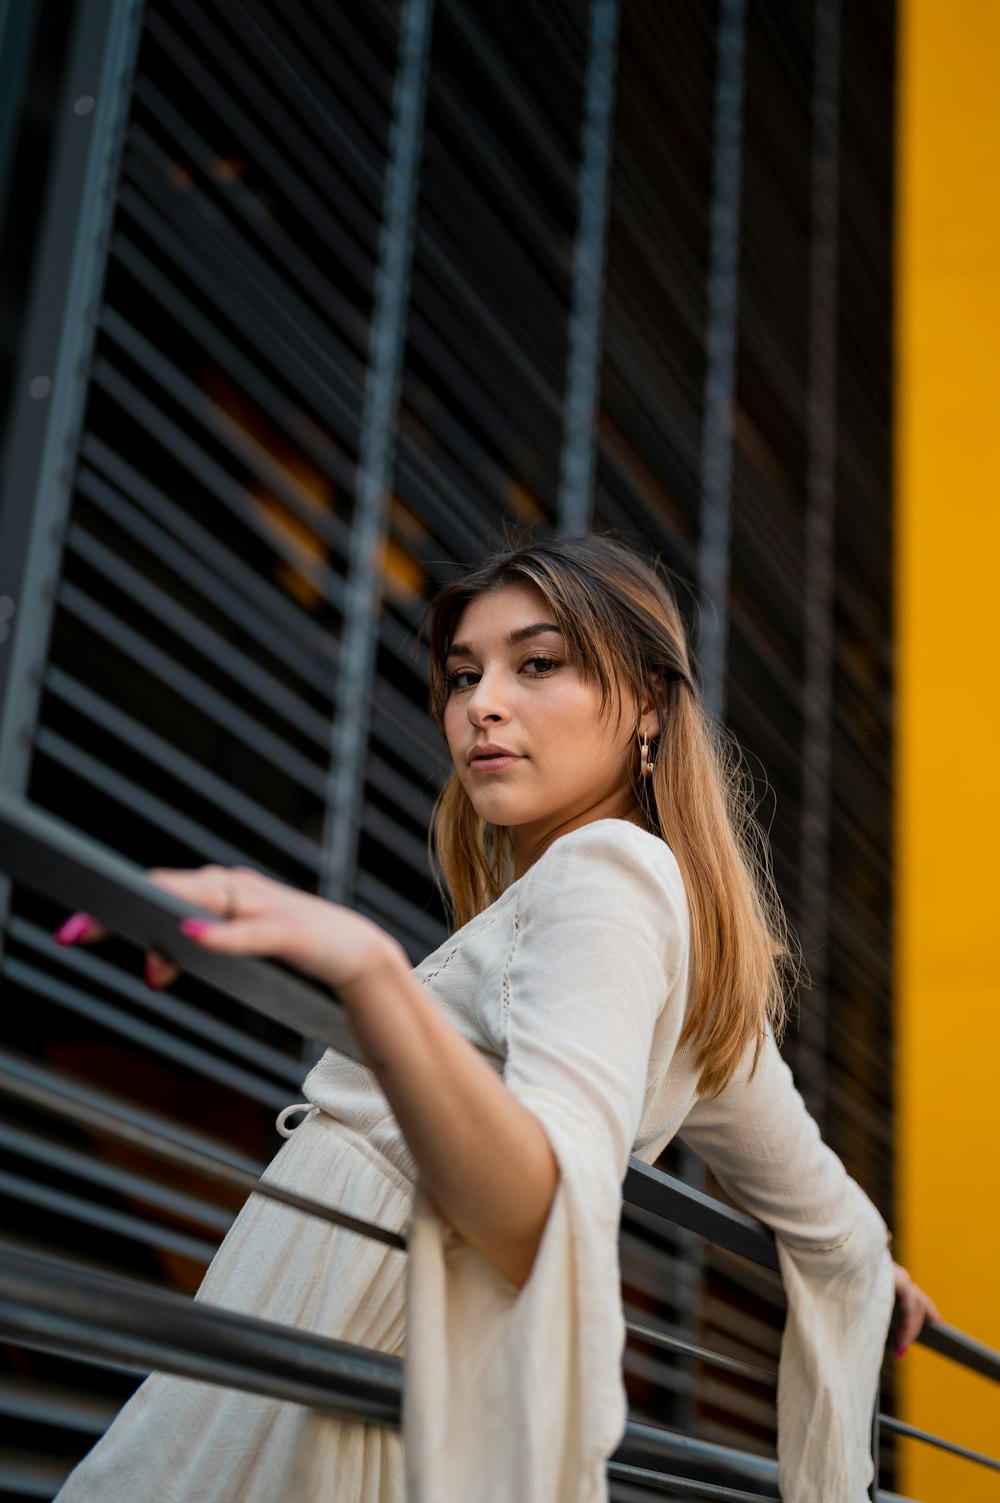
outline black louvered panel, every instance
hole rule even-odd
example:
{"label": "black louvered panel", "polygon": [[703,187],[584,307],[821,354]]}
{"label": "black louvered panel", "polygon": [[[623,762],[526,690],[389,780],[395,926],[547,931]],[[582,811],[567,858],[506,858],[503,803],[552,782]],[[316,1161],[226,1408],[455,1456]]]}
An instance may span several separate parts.
{"label": "black louvered panel", "polygon": [[[681,576],[681,603],[690,618],[712,606],[696,594],[701,536],[703,415],[708,307],[706,275],[713,151],[718,17],[715,8],[636,6],[623,8],[610,214],[595,519],[653,547]],[[766,1450],[773,1445],[773,1399],[765,1392],[630,1340],[626,1367],[631,1405],[648,1418]],[[683,1246],[648,1224],[622,1241],[626,1297],[655,1326],[700,1341],[699,1318],[705,1327],[705,1344],[718,1346],[739,1301],[712,1266],[689,1265]],[[771,735],[775,694],[794,704],[800,683],[788,664],[781,632],[771,633],[766,594],[748,587],[744,618],[757,634],[739,666],[730,661],[730,695],[742,693],[768,751],[784,757],[786,780],[794,785],[795,759]],[[739,1353],[763,1367],[781,1317],[768,1302],[743,1296],[745,1336]],[[676,1173],[682,1166],[674,1149],[664,1165]],[[794,586],[785,592],[788,610],[798,605]],[[734,627],[743,600],[734,587]],[[660,1269],[650,1286],[643,1275],[647,1266]]]}
{"label": "black louvered panel", "polygon": [[[33,759],[30,797],[141,864],[252,863],[306,888],[318,885],[330,824],[332,733],[354,714],[369,725],[354,808],[361,842],[347,897],[421,957],[444,937],[443,915],[427,869],[425,832],[448,756],[426,714],[426,662],[413,641],[430,590],[497,543],[510,519],[558,524],[567,381],[591,4],[576,0],[549,7],[436,0],[418,184],[392,484],[379,556],[381,600],[363,706],[338,702],[341,638],[366,630],[351,589],[359,480],[377,470],[362,413],[387,371],[372,379],[389,213],[390,116],[399,106],[399,5],[321,6],[309,0],[160,0],[146,10],[101,292],[88,312],[97,331]],[[819,1044],[825,1129],[853,1173],[890,1209],[891,750],[890,275],[892,178],[892,7],[842,6],[835,571],[826,959]],[[737,353],[728,536],[727,712],[760,786],[779,886],[794,922],[801,907],[806,786],[809,434],[815,5],[746,5]],[[707,493],[703,450],[716,95],[724,5],[620,6],[593,519],[649,546],[682,575],[682,605],[691,618],[719,603],[697,598]],[[64,953],[51,946],[52,906],[17,891],[8,927],[2,975],[14,1050],[181,1127],[262,1160],[274,1152],[274,1110],[299,1094],[300,1040],[185,979],[161,997],[145,990],[130,946]],[[33,1113],[0,1111],[5,1180],[20,1236],[191,1289],[236,1205],[231,1196]],[[698,1264],[684,1239],[642,1212],[625,1211],[621,1264],[627,1316],[772,1366],[781,1316],[773,1285],[714,1253]],[[774,1443],[769,1393],[630,1338],[624,1371],[637,1415],[764,1452]],[[59,1387],[97,1382],[116,1402],[132,1384],[38,1357],[32,1412],[60,1431],[59,1454],[79,1452],[105,1421]]]}
{"label": "black louvered panel", "polygon": [[838,523],[835,560],[837,641],[835,702],[838,708],[831,777],[834,800],[830,980],[834,1024],[829,1033],[830,1072],[841,1119],[835,1139],[851,1168],[871,1190],[890,1223],[893,1210],[893,792],[893,630],[892,395],[892,262],[894,30],[886,23],[890,7],[869,8],[846,3],[842,73],[845,91],[839,229],[841,297],[838,346]]}
{"label": "black louvered panel", "polygon": [[[304,5],[199,5],[180,0],[147,10],[118,187],[86,409],[28,796],[144,866],[247,862],[310,889],[320,873],[346,562],[350,539],[396,40],[393,9],[337,14]],[[273,1116],[301,1094],[302,1040],[183,977],[161,996],[143,986],[138,952],[119,941],[79,952],[53,949],[51,905],[17,891],[2,965],[9,1047],[125,1102],[265,1162],[277,1147]],[[34,1111],[0,1111],[8,1228],[33,1247],[72,1248],[75,1255],[193,1292],[242,1196]],[[68,1462],[85,1449],[135,1381],[30,1353],[30,1372],[108,1394],[110,1411],[82,1429],[41,1389],[25,1442]]]}
{"label": "black louvered panel", "polygon": [[[535,24],[536,7],[470,6],[445,0],[435,17],[401,422],[397,489],[454,557],[472,560],[505,511],[552,515],[555,507],[574,222],[585,8],[578,5],[580,36],[572,25]],[[425,489],[441,487],[441,506],[429,512],[419,504]]]}
{"label": "black louvered panel", "polygon": [[412,651],[417,620],[430,588],[499,543],[503,518],[555,518],[576,197],[586,15],[583,3],[556,23],[527,5],[473,7],[447,0],[437,7],[432,45],[392,512],[395,525],[384,556],[384,596],[357,890],[360,905],[396,932],[416,959],[444,938],[443,915],[426,862],[426,832],[431,803],[449,767],[446,749],[426,716],[426,661]]}
{"label": "black louvered panel", "polygon": [[891,1223],[893,1206],[893,920],[894,846],[892,789],[894,690],[893,654],[892,371],[892,211],[894,187],[892,143],[895,63],[891,6],[867,7],[847,2],[844,8],[842,163],[839,226],[841,297],[838,348],[838,413],[836,577],[836,701],[838,711],[831,781],[834,790],[831,979],[834,1020],[829,1036],[830,1070],[839,1101],[838,1137],[851,1144],[848,1156]]}
{"label": "black louvered panel", "polygon": [[[183,733],[201,777],[171,758],[170,770],[212,800],[229,850],[309,886],[317,869],[367,335],[394,40],[388,27],[362,36],[354,19],[338,17],[335,29],[293,4],[278,24],[268,7],[197,7],[180,3],[149,10],[99,342],[80,490],[66,607],[89,633],[122,646],[148,688],[141,723],[168,743]],[[338,57],[344,92],[316,71],[316,57]],[[188,94],[209,57],[215,87]],[[346,61],[353,55],[372,64],[364,89]],[[193,712],[179,729],[164,687]]]}
{"label": "black louvered panel", "polygon": [[701,412],[704,380],[708,212],[711,171],[716,7],[692,4],[666,7],[645,3],[622,7],[607,250],[599,450],[596,479],[595,520],[662,548],[666,562],[690,580],[696,572],[701,456]]}
{"label": "black louvered panel", "polygon": [[[396,15],[390,6],[338,13],[290,1],[278,15],[271,6],[166,2],[146,10],[101,301],[93,311],[97,334],[28,797],[142,865],[251,864],[308,889],[320,874],[339,645],[396,50]],[[53,950],[49,907],[24,891],[16,894],[3,966],[10,1047],[270,1157],[275,1111],[300,1094],[301,1039],[183,977],[163,996],[143,986],[138,952],[118,940],[80,953]],[[74,1137],[38,1122],[19,1138],[8,1120],[5,1152],[19,1233],[41,1244],[67,1244],[191,1288],[232,1214],[231,1196],[208,1186],[203,1210],[158,1167],[120,1163],[105,1144],[58,1158],[50,1146]]]}
{"label": "black louvered panel", "polygon": [[[845,9],[839,316],[834,360],[838,384],[837,597],[833,690],[830,860],[826,949],[831,961],[822,1005],[829,1058],[826,1128],[853,1173],[889,1207],[889,969],[891,950],[884,930],[892,855],[876,811],[889,809],[888,622],[883,606],[891,551],[885,394],[888,288],[891,127],[869,102],[876,72],[892,75],[885,56],[888,17]],[[761,801],[759,816],[769,832],[778,884],[793,924],[799,921],[804,805],[806,538],[809,450],[808,414],[813,216],[814,8],[750,5],[746,13],[736,386],[730,501],[726,716],[746,750]],[[597,472],[596,519],[644,536],[691,581],[697,577],[700,510],[708,227],[718,15],[634,6],[622,14],[602,381],[602,443]],[[736,1438],[699,1378],[699,1416],[722,1438]],[[869,59],[859,75],[848,61],[867,46]],[[793,1021],[786,1048],[796,1064],[799,1038]],[[874,169],[862,161],[867,139]]]}
{"label": "black louvered panel", "polygon": [[807,486],[807,423],[812,130],[811,103],[813,20],[810,8],[785,4],[772,7],[750,6],[747,19],[736,416],[734,421],[728,720],[749,755],[756,782],[771,789],[761,813],[768,826],[778,887],[793,921],[797,918],[802,786],[804,661],[803,656],[804,529]]}

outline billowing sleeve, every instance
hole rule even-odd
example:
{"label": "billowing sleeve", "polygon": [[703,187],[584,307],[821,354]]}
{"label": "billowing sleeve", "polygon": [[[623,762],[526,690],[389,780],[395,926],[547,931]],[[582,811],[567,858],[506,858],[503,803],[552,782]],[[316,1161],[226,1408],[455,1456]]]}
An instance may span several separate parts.
{"label": "billowing sleeve", "polygon": [[770,1034],[753,1080],[745,1067],[717,1099],[701,1098],[687,1117],[679,1135],[701,1156],[737,1203],[774,1229],[788,1311],[779,1360],[778,1417],[779,1484],[784,1503],[864,1503],[872,1477],[871,1424],[894,1295],[887,1229],[880,1214],[821,1137]]}
{"label": "billowing sleeve", "polygon": [[605,1503],[606,1461],[623,1433],[627,1411],[621,1369],[624,1333],[618,1255],[621,1185],[642,1113],[654,1030],[666,1009],[674,1009],[680,1030],[687,969],[687,912],[680,876],[670,850],[637,827],[618,821],[600,821],[560,838],[522,879],[501,991],[507,1022],[506,1085],[541,1121],[559,1164],[557,1188],[530,1276],[520,1292],[451,1230],[419,1190],[409,1238],[404,1436],[409,1503],[444,1503],[475,1498],[478,1503]]}

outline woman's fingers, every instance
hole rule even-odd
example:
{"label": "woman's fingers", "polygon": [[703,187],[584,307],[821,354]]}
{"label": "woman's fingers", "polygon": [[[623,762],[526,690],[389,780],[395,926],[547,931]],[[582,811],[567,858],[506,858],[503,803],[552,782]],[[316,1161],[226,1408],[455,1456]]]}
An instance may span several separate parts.
{"label": "woman's fingers", "polygon": [[[151,868],[144,873],[147,882],[180,899],[188,912],[176,922],[179,934],[202,949],[227,954],[276,958],[336,988],[348,987],[383,955],[388,937],[372,921],[317,896],[294,889],[251,868],[210,865],[194,870]],[[154,990],[167,985],[179,975],[186,952],[179,945],[181,965],[175,964],[173,944],[161,933],[158,941],[169,945],[169,953],[146,951],[145,980]],[[62,925],[55,937],[64,945],[106,937],[109,931],[88,914],[76,913]]]}
{"label": "woman's fingers", "polygon": [[144,964],[144,975],[146,983],[152,990],[158,990],[168,985],[175,980],[179,973],[179,968],[159,952],[151,950],[146,953]]}
{"label": "woman's fingers", "polygon": [[181,920],[178,925],[179,931],[187,937],[196,940],[201,948],[225,953],[262,956],[279,954],[289,935],[290,923],[287,914],[269,914],[228,920],[213,920],[191,917]]}
{"label": "woman's fingers", "polygon": [[[153,885],[210,912],[217,912],[221,921],[234,904],[238,880],[241,891],[240,909],[252,911],[269,898],[273,887],[261,873],[245,867],[227,868],[212,864],[195,869],[150,868],[143,875]],[[77,911],[70,915],[54,932],[54,939],[63,946],[100,941],[108,937],[110,930],[85,911]],[[179,968],[157,951],[148,951],[145,964],[146,980],[153,986],[165,985],[179,974]],[[220,947],[240,952],[246,936],[237,924],[237,933],[230,933],[230,925],[226,924],[226,936]],[[191,918],[193,937],[200,937],[198,926],[206,921]]]}
{"label": "woman's fingers", "polygon": [[[148,869],[144,874],[147,880],[163,890],[190,901],[193,905],[224,914],[231,904],[233,889],[229,869],[216,865],[207,865],[193,870],[161,868]],[[97,942],[109,937],[110,930],[85,911],[75,911],[54,932],[55,941],[64,946]],[[178,974],[177,968],[162,956],[155,956],[152,967],[147,964],[147,980],[151,974],[166,977],[158,984],[164,984]],[[260,874],[243,867],[234,870],[258,879]]]}
{"label": "woman's fingers", "polygon": [[207,865],[197,869],[152,868],[145,872],[146,880],[158,887],[196,905],[212,911],[225,912],[229,905],[232,886],[231,870],[217,865]]}
{"label": "woman's fingers", "polygon": [[901,1356],[917,1336],[923,1324],[924,1315],[919,1303],[911,1292],[901,1299],[901,1315],[896,1356]]}
{"label": "woman's fingers", "polygon": [[[85,912],[79,911],[72,914],[54,933],[54,937],[59,944],[66,946],[96,942],[107,937],[110,931]],[[159,952],[151,950],[146,953],[144,964],[144,976],[147,985],[156,990],[170,984],[179,975],[179,968]]]}
{"label": "woman's fingers", "polygon": [[900,1313],[896,1353],[897,1357],[901,1357],[919,1334],[926,1320],[942,1321],[943,1317],[931,1299],[911,1279],[906,1269],[895,1263],[893,1267],[896,1295]]}
{"label": "woman's fingers", "polygon": [[65,947],[78,943],[88,943],[106,938],[109,931],[89,914],[77,910],[54,932],[55,941]]}

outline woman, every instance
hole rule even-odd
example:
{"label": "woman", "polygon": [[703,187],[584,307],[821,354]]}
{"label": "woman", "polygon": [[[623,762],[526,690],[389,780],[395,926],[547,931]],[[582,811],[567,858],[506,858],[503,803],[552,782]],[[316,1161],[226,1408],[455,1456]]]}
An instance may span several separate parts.
{"label": "woman", "polygon": [[[606,1498],[605,1465],[625,1426],[617,1237],[621,1185],[630,1151],[650,1162],[681,1131],[741,1203],[775,1228],[789,1305],[779,1380],[779,1458],[785,1503],[864,1499],[871,1474],[868,1433],[895,1284],[884,1221],[820,1139],[775,1048],[793,958],[766,860],[755,859],[740,782],[699,699],[679,611],[662,576],[610,535],[536,541],[500,553],[437,594],[429,631],[431,711],[447,742],[454,769],[435,806],[431,836],[457,929],[414,970],[399,945],[365,917],[243,869],[151,870],[150,881],[223,919],[180,926],[206,950],[277,957],[331,986],[344,1005],[368,1068],[328,1051],[304,1083],[310,1109],[265,1175],[348,1212],[408,1232],[408,1256],[252,1195],[215,1257],[197,1297],[392,1352],[405,1351],[404,1451],[394,1433],[340,1422],[316,1410],[156,1374],[145,1383],[59,1495],[63,1503],[168,1500],[203,1503],[400,1502],[589,1503]],[[904,1348],[932,1308],[899,1269]],[[65,942],[101,938],[101,925],[78,914],[60,931]],[[177,972],[165,955],[149,960],[162,984]]]}

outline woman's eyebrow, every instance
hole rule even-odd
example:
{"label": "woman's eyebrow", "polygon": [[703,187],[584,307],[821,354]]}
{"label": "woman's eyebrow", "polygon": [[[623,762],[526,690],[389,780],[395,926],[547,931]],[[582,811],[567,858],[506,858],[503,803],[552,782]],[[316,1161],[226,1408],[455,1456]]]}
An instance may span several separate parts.
{"label": "woman's eyebrow", "polygon": [[[533,635],[544,633],[555,633],[561,635],[560,629],[552,623],[545,622],[531,624],[518,628],[509,633],[506,638],[507,645],[512,646]],[[449,649],[445,656],[446,660],[456,655],[475,655],[475,649],[467,643],[454,643]]]}

